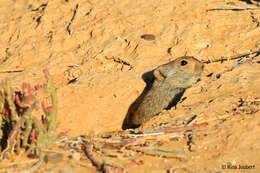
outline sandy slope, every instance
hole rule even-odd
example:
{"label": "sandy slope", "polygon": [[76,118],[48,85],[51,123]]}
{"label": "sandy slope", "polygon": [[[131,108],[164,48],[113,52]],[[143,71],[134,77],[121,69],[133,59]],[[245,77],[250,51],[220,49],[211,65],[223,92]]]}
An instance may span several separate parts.
{"label": "sandy slope", "polygon": [[[58,118],[60,123],[59,131],[70,130],[69,135],[80,135],[91,131],[96,133],[115,130],[119,130],[125,115],[130,105],[141,93],[146,84],[142,79],[142,74],[177,57],[185,55],[192,55],[202,60],[217,59],[246,52],[250,50],[260,49],[260,9],[235,11],[229,10],[209,10],[218,8],[243,7],[257,7],[256,4],[250,4],[236,0],[175,0],[170,0],[107,1],[103,0],[85,1],[42,0],[38,1],[28,0],[13,1],[1,0],[0,13],[0,79],[11,78],[14,85],[18,86],[24,81],[35,84],[44,82],[42,70],[48,68],[54,79],[55,84],[58,90],[59,106]],[[226,119],[212,122],[203,132],[199,132],[194,135],[194,152],[190,153],[189,160],[182,162],[195,172],[203,171],[223,171],[219,166],[224,163],[256,165],[255,169],[248,172],[260,171],[259,150],[260,113],[251,109],[259,110],[260,88],[260,61],[259,56],[238,66],[235,61],[229,61],[207,64],[200,83],[188,90],[185,94],[186,99],[175,108],[164,112],[159,116],[147,123],[144,127],[150,127],[180,116],[190,117],[195,114],[204,119],[220,116],[229,115]],[[144,165],[140,168],[145,173],[153,164],[154,172],[163,172],[171,167],[175,160],[167,162],[159,160],[143,157]],[[156,39],[151,41],[140,38],[144,34],[154,34]],[[22,72],[4,73],[11,70],[21,70]],[[245,102],[242,108],[237,106],[241,103],[241,99]],[[131,171],[138,172],[139,168],[134,167]],[[216,79],[216,74],[221,74],[220,78]],[[159,167],[154,164],[155,162],[161,163]],[[76,82],[70,83],[75,78]]]}

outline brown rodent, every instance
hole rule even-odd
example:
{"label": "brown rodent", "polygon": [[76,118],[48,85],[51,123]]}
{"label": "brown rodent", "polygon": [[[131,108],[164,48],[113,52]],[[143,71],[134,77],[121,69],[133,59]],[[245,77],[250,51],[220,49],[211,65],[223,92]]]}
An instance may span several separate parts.
{"label": "brown rodent", "polygon": [[202,72],[204,67],[202,63],[198,60],[193,57],[189,56],[183,56],[185,57],[180,57],[172,61],[162,65],[157,68],[153,71],[154,80],[150,87],[146,88],[143,92],[141,96],[131,105],[125,118],[122,127],[123,129],[134,128],[138,127],[142,124],[161,112],[164,109],[169,109],[173,106],[177,104],[186,89],[190,87],[198,81]]}

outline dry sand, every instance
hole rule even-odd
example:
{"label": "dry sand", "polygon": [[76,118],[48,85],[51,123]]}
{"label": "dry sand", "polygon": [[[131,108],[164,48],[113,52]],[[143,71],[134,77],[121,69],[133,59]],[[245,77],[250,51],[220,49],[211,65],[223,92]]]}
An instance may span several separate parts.
{"label": "dry sand", "polygon": [[[10,78],[15,86],[19,86],[24,81],[36,84],[44,82],[42,70],[47,67],[53,77],[58,94],[59,104],[58,112],[59,132],[70,130],[68,135],[76,136],[88,133],[96,133],[112,131],[120,129],[124,118],[131,103],[142,93],[145,83],[142,79],[142,75],[146,72],[177,57],[185,55],[194,56],[201,60],[214,60],[246,52],[252,50],[260,49],[260,7],[254,0],[252,4],[236,0],[165,0],[111,1],[99,0],[87,1],[41,0],[37,1],[29,0],[12,1],[8,0],[0,0],[0,79]],[[141,166],[132,167],[128,172],[163,172],[175,166],[184,165],[192,172],[260,172],[260,71],[259,56],[254,59],[250,56],[249,60],[237,66],[237,60],[206,64],[204,72],[200,82],[184,94],[185,100],[169,111],[163,111],[160,116],[156,117],[143,126],[143,128],[153,127],[163,122],[182,116],[189,118],[196,114],[199,119],[228,116],[226,118],[210,122],[206,128],[193,134],[192,152],[188,152],[188,159],[183,161],[147,156],[141,156],[137,158],[143,162]],[[246,170],[222,169],[221,165],[229,163],[236,165],[254,165],[254,169]],[[74,172],[90,172],[97,171],[89,163],[89,167],[71,166]],[[155,40],[146,40],[140,37],[144,34],[154,34]],[[185,140],[179,143],[168,145],[187,147]],[[235,8],[258,8],[242,10],[216,10],[221,9]],[[62,161],[60,168],[68,164]],[[216,78],[216,74],[221,74],[220,78]]]}

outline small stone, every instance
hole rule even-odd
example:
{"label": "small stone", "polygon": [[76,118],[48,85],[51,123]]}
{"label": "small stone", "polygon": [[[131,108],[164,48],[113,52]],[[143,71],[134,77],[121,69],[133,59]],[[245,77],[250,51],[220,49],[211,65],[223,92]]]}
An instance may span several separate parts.
{"label": "small stone", "polygon": [[60,170],[59,173],[76,173],[74,171],[70,170]]}
{"label": "small stone", "polygon": [[218,80],[221,76],[221,74],[217,74],[216,77]]}
{"label": "small stone", "polygon": [[52,154],[48,154],[44,156],[44,162],[47,163],[54,163],[61,162],[63,159],[63,153],[50,153]]}
{"label": "small stone", "polygon": [[140,37],[143,39],[149,41],[155,40],[155,35],[151,34],[145,34]]}

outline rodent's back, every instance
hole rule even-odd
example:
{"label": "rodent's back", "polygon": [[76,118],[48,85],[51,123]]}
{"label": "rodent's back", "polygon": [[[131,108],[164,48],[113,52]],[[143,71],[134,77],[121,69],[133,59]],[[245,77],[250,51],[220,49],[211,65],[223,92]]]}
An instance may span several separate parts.
{"label": "rodent's back", "polygon": [[154,74],[155,79],[150,90],[140,96],[133,104],[129,109],[128,113],[125,119],[123,124],[123,128],[135,127],[139,125],[148,120],[154,116],[158,114],[164,109],[168,109],[173,106],[177,104],[177,102],[181,97],[185,90],[190,87],[197,82],[203,70],[203,64],[198,60],[193,57],[189,57],[185,56],[176,59],[168,63],[162,65],[155,69],[153,74]]}

